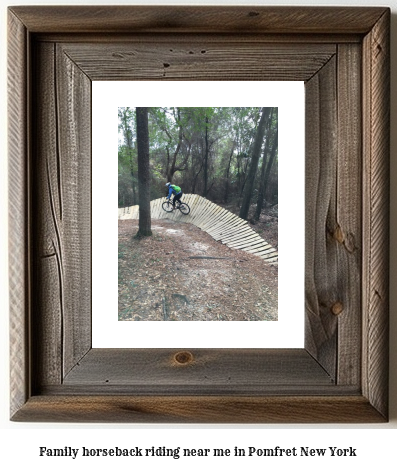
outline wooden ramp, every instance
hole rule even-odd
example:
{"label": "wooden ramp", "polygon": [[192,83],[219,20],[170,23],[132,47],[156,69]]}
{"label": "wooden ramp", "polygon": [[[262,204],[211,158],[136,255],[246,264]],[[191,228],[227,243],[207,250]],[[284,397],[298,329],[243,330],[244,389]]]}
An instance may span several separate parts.
{"label": "wooden ramp", "polygon": [[[271,264],[278,264],[278,252],[252,229],[247,222],[216,204],[196,194],[184,194],[182,200],[190,206],[190,214],[184,215],[178,210],[168,213],[162,209],[162,203],[167,200],[165,197],[151,201],[151,215],[152,219],[168,219],[175,220],[179,222],[190,223],[205,231],[215,239],[233,249],[240,249],[256,255]],[[123,208],[119,208],[118,213],[118,219],[139,219],[139,205]]]}

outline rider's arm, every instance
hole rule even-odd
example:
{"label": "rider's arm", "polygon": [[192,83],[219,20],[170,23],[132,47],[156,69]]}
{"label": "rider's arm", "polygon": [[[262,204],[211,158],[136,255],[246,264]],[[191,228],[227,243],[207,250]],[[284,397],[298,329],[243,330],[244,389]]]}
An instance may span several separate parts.
{"label": "rider's arm", "polygon": [[170,199],[171,196],[173,191],[170,185],[169,190],[169,192],[167,198],[168,199]]}

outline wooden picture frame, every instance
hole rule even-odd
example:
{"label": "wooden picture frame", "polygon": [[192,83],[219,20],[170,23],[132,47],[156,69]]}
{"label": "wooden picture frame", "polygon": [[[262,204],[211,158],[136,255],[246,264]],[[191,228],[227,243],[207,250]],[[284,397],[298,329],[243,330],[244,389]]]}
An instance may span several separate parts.
{"label": "wooden picture frame", "polygon": [[[9,56],[8,63],[9,102],[10,268],[11,421],[63,422],[272,423],[371,423],[388,421],[388,356],[389,34],[390,12],[388,8],[292,7],[163,7],[96,6],[20,7],[8,9]],[[305,349],[190,349],[183,341],[173,349],[91,349],[91,191],[91,80],[232,80],[304,80],[306,89],[306,198]],[[300,300],[296,300],[296,312],[301,312]]]}

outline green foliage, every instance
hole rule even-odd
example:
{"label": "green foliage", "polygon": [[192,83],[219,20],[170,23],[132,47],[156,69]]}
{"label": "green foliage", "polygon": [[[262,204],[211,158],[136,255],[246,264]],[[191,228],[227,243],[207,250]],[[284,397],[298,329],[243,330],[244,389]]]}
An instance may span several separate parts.
{"label": "green foliage", "polygon": [[[151,199],[164,196],[166,192],[165,184],[168,180],[182,187],[184,193],[202,193],[204,186],[205,165],[208,180],[207,185],[208,197],[214,201],[221,202],[227,199],[238,200],[244,186],[252,154],[252,149],[262,107],[231,108],[227,107],[156,107],[149,109],[149,129],[151,188]],[[138,177],[136,135],[135,108],[124,107],[118,109],[118,129],[119,133],[118,154],[119,193],[118,202],[120,207],[138,204]],[[277,170],[278,156],[276,152],[269,179],[270,190],[266,193],[277,199]],[[278,126],[277,108],[274,107],[270,124],[265,136],[262,153],[267,143],[271,145],[271,138]],[[261,176],[259,170],[256,175],[253,192],[255,198],[258,193]],[[266,156],[261,155],[258,168],[262,167],[263,160]],[[204,159],[207,151],[208,158]]]}

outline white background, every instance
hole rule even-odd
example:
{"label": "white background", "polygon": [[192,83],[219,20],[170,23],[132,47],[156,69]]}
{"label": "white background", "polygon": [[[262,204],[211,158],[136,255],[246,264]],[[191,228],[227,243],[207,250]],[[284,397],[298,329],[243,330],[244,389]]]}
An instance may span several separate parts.
{"label": "white background", "polygon": [[[0,19],[1,49],[0,86],[1,119],[0,162],[1,225],[0,304],[0,346],[1,350],[0,367],[0,424],[1,444],[0,463],[3,469],[31,469],[54,470],[87,469],[87,464],[94,465],[96,470],[104,470],[116,465],[119,470],[151,469],[155,466],[165,470],[178,469],[200,470],[205,466],[211,469],[222,466],[230,466],[232,470],[244,467],[254,471],[283,465],[292,466],[294,470],[332,470],[336,468],[350,470],[355,468],[363,470],[376,468],[390,470],[396,467],[395,445],[397,441],[397,320],[396,316],[397,298],[396,282],[397,258],[395,242],[397,233],[396,221],[397,217],[397,166],[395,160],[397,149],[396,93],[397,27],[397,0],[365,0],[357,1],[339,0],[335,5],[345,5],[390,6],[392,10],[392,102],[391,157],[391,291],[390,410],[390,423],[383,425],[302,425],[276,426],[268,425],[246,426],[213,425],[203,426],[142,425],[92,424],[83,425],[71,424],[19,424],[8,422],[8,349],[7,244],[7,209],[6,202],[7,189],[6,138],[6,6],[13,4],[62,4],[57,0],[28,2],[23,0],[16,2],[1,1]],[[169,458],[135,461],[131,459],[93,459],[49,458],[39,458],[38,447],[43,446],[58,448],[69,446],[77,448],[85,447],[156,447],[164,445],[189,447],[224,448],[255,446],[259,448],[303,446],[318,448],[333,446],[357,448],[358,458],[274,458],[260,459],[222,458],[198,458],[186,460]],[[189,4],[205,4],[263,5],[267,2],[200,2]],[[334,5],[330,1],[301,2],[306,5]],[[85,4],[109,4],[110,0],[92,2],[85,0]],[[293,2],[272,1],[271,4],[287,5]],[[81,4],[81,1],[68,1],[63,4]],[[172,4],[188,4],[190,2],[172,2]],[[139,4],[150,4],[150,2],[141,0]],[[171,4],[159,0],[156,4]]]}
{"label": "white background", "polygon": [[[93,197],[92,206],[93,240],[93,348],[174,348],[181,345],[182,338],[185,347],[194,348],[302,348],[304,343],[304,82],[251,82],[248,88],[244,82],[128,82],[105,82],[99,81],[92,84],[93,98]],[[118,106],[127,106],[258,106],[259,101],[265,106],[277,106],[279,119],[279,307],[279,321],[273,322],[122,322],[117,321],[118,285],[118,254],[117,181]],[[291,306],[291,299],[295,300],[295,306]]]}

